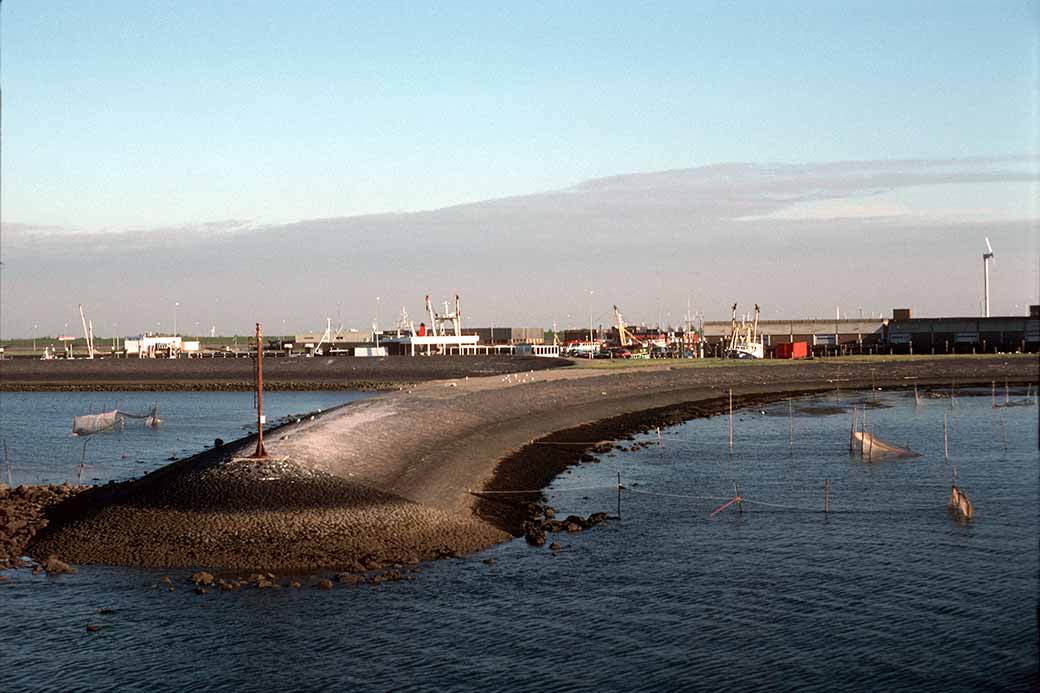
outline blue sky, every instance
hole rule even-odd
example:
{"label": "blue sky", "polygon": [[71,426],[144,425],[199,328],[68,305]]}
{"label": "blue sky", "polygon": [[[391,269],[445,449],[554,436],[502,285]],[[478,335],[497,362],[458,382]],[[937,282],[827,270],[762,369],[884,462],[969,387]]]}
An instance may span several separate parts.
{"label": "blue sky", "polygon": [[1036,2],[558,3],[363,3],[169,2],[8,3],[2,8],[3,221],[72,231],[148,228],[231,219],[263,224],[395,210],[417,210],[565,187],[599,176],[738,161],[807,163],[849,160],[954,158],[1036,152],[1038,7]]}
{"label": "blue sky", "polygon": [[[539,325],[578,323],[593,289],[607,318],[617,302],[631,321],[654,321],[683,313],[688,299],[708,317],[725,317],[732,302],[763,304],[764,317],[832,316],[836,308],[877,313],[911,305],[919,315],[977,314],[981,293],[980,253],[988,234],[1000,258],[993,285],[994,312],[1019,315],[1040,298],[1040,163],[1037,127],[1040,2],[691,2],[655,3],[127,2],[6,2],[0,10],[3,148],[0,163],[0,336],[55,332],[78,319],[75,302],[83,301],[96,322],[132,334],[151,328],[178,302],[185,323],[244,333],[258,319],[296,331],[320,328],[332,314],[361,329],[371,325],[377,295],[390,316],[403,304],[417,315],[423,296],[461,294],[472,321]],[[58,277],[76,293],[39,290]]]}

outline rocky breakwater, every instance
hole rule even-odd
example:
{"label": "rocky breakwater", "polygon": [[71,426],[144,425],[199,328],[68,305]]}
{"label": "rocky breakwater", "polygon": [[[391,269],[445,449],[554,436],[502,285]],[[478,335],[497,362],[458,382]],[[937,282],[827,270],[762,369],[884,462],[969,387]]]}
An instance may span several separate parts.
{"label": "rocky breakwater", "polygon": [[[26,548],[37,533],[48,526],[47,512],[51,508],[90,488],[86,486],[60,485],[21,485],[12,489],[5,484],[0,484],[0,570],[8,568],[21,566],[21,557],[26,555]],[[52,572],[67,572],[61,568],[63,564],[56,559],[46,561],[52,556],[43,556],[42,569]]]}
{"label": "rocky breakwater", "polygon": [[370,569],[469,553],[502,539],[505,534],[474,519],[416,503],[353,480],[302,466],[283,458],[249,459],[244,444],[215,450],[167,466],[138,480],[94,488],[52,508],[47,526],[33,536],[26,550],[37,559],[55,555],[77,564],[105,564],[156,567],[212,567],[224,569],[305,570],[363,565]]}

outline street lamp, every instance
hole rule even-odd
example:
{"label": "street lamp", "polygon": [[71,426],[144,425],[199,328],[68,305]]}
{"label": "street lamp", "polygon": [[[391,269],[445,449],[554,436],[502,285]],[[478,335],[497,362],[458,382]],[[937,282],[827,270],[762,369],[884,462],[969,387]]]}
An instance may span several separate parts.
{"label": "street lamp", "polygon": [[594,294],[594,290],[589,289],[589,294],[590,297],[589,302],[589,313],[590,319],[589,342],[590,340],[589,358],[592,359],[593,357],[593,308],[592,298]]}
{"label": "street lamp", "polygon": [[173,336],[177,336],[177,313],[179,306],[179,302],[175,302],[174,310],[173,329]]}

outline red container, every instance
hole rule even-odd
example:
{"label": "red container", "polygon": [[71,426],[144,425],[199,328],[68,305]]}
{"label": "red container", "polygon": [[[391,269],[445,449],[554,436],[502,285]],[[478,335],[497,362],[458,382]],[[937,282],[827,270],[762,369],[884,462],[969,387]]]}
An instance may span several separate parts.
{"label": "red container", "polygon": [[789,343],[780,343],[775,346],[774,353],[774,357],[780,359],[795,359],[808,358],[809,354],[809,347],[808,342],[800,341]]}

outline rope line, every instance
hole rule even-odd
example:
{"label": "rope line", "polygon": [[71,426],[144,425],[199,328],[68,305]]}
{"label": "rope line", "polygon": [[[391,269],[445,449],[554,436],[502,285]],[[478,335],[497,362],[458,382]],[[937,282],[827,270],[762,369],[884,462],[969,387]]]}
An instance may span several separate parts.
{"label": "rope line", "polygon": [[697,496],[681,494],[677,494],[639,490],[625,486],[622,489],[633,493],[651,496],[658,496],[678,498],[697,500],[706,500],[719,501],[728,500],[732,497]]}
{"label": "rope line", "polygon": [[570,487],[564,488],[549,488],[522,490],[497,490],[475,491],[467,488],[467,492],[474,495],[499,494],[517,494],[540,493],[550,493],[593,490],[604,490],[608,489],[615,490],[618,488],[616,484],[608,486]]}

